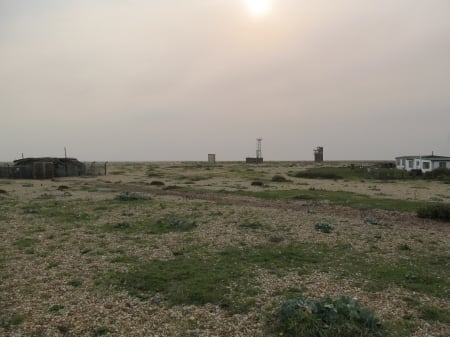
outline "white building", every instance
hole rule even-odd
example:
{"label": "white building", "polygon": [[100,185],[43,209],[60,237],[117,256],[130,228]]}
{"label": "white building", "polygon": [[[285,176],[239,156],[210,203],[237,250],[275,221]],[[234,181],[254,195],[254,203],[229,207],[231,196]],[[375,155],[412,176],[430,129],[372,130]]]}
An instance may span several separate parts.
{"label": "white building", "polygon": [[450,169],[450,157],[442,156],[435,156],[433,153],[432,155],[416,156],[404,156],[396,157],[396,168],[402,170],[410,171],[415,170],[419,170],[423,173],[432,171],[436,169]]}

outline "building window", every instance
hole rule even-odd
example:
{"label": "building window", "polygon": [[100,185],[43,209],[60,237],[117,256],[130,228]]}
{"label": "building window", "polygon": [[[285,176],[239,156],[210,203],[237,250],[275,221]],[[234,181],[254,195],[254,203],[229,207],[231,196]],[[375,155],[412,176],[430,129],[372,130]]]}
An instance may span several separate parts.
{"label": "building window", "polygon": [[416,161],[416,167],[419,168],[420,166],[420,161]]}
{"label": "building window", "polygon": [[413,168],[413,160],[408,160],[408,168]]}
{"label": "building window", "polygon": [[430,162],[423,162],[423,169],[425,170],[430,169]]}
{"label": "building window", "polygon": [[444,161],[440,161],[439,164],[439,168],[444,169],[446,168],[446,162]]}
{"label": "building window", "polygon": [[396,160],[397,166],[400,166],[401,164],[401,160],[399,159]]}

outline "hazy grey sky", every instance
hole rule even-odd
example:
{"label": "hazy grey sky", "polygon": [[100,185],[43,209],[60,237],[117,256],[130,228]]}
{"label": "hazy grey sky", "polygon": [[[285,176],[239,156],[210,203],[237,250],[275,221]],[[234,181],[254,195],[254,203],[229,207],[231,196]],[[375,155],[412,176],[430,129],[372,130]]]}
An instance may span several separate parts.
{"label": "hazy grey sky", "polygon": [[11,161],[22,156],[62,156],[66,145],[69,155],[84,160],[207,160],[207,153],[217,153],[217,160],[240,160],[255,153],[256,137],[263,137],[262,149],[265,160],[312,160],[315,146],[325,146],[325,159],[391,159],[397,155],[430,153],[450,155],[450,0],[272,0],[272,10],[260,17],[249,12],[244,0],[0,0],[0,161]]}

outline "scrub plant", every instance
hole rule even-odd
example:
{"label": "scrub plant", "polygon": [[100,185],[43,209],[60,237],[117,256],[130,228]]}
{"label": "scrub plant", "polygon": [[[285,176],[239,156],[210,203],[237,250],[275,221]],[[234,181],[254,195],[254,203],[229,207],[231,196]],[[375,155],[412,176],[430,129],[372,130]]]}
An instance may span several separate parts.
{"label": "scrub plant", "polygon": [[362,307],[356,300],[344,297],[334,300],[328,297],[323,299],[317,300],[301,297],[300,298],[288,300],[283,303],[279,309],[276,324],[276,331],[280,336],[293,337],[343,337],[352,336],[371,337],[382,336],[382,331],[381,322],[377,319],[371,311]]}

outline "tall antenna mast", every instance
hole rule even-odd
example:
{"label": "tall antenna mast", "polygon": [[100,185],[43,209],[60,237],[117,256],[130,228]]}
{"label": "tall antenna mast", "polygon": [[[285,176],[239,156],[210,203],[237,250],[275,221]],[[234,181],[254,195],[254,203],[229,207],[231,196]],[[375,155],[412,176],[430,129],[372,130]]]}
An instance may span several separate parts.
{"label": "tall antenna mast", "polygon": [[257,159],[262,158],[262,153],[261,146],[262,138],[257,138],[257,144],[256,157]]}

